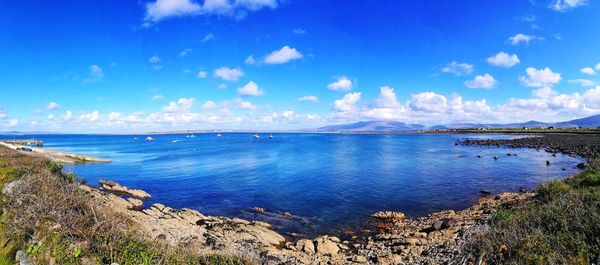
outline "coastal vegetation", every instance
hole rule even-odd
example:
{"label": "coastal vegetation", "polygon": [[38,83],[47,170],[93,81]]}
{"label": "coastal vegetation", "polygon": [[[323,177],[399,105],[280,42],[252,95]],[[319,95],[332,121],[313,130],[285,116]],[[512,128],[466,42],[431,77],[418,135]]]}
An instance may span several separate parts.
{"label": "coastal vegetation", "polygon": [[0,201],[2,210],[0,220],[0,264],[15,264],[14,257],[26,258],[37,264],[109,264],[113,262],[124,264],[249,264],[250,260],[228,255],[199,255],[188,249],[170,246],[156,242],[142,239],[129,231],[124,217],[103,211],[92,202],[92,198],[79,188],[79,184],[74,174],[64,174],[62,165],[43,158],[22,154],[0,146],[0,186],[2,190]]}
{"label": "coastal vegetation", "polygon": [[477,234],[469,246],[471,252],[492,264],[598,264],[600,260],[600,140],[598,135],[589,136],[573,135],[545,135],[540,137],[526,138],[511,140],[471,140],[468,144],[499,145],[518,147],[545,148],[547,151],[581,155],[589,159],[589,163],[582,172],[563,181],[554,180],[541,184],[536,191],[536,196],[526,204],[497,210],[489,225]]}

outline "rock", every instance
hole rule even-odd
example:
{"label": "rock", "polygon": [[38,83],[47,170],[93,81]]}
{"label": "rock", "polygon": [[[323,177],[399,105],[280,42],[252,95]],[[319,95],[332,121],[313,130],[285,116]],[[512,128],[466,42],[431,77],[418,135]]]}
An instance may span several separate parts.
{"label": "rock", "polygon": [[528,191],[525,189],[527,188],[522,187],[520,187],[519,192],[523,193]]}
{"label": "rock", "polygon": [[381,219],[390,219],[401,220],[405,218],[406,217],[403,213],[399,212],[387,211],[379,211],[381,212],[377,212],[371,215],[372,218]]}
{"label": "rock", "polygon": [[292,214],[288,212],[284,212],[283,214],[284,218],[291,218],[292,216]]}
{"label": "rock", "polygon": [[14,180],[4,185],[4,186],[2,189],[2,194],[7,195],[12,195],[15,189],[22,184],[22,180]]}
{"label": "rock", "polygon": [[496,156],[493,157],[494,160],[498,160],[498,157]]}
{"label": "rock", "polygon": [[269,229],[273,226],[270,224],[265,222],[259,221],[253,221],[252,224],[259,226],[261,226]]}
{"label": "rock", "polygon": [[15,259],[18,263],[19,261],[19,265],[33,265],[33,263],[29,260],[28,256],[25,251],[19,250],[16,252]]}
{"label": "rock", "polygon": [[358,255],[353,257],[353,261],[359,263],[367,263],[368,261],[366,257],[361,255]]}
{"label": "rock", "polygon": [[139,199],[147,199],[151,197],[148,193],[142,190],[138,189],[129,189],[128,187],[124,186],[121,185],[111,180],[107,181],[101,180],[99,182],[104,190],[127,195],[138,198]]}
{"label": "rock", "polygon": [[576,169],[577,168],[581,170],[585,169],[586,165],[584,163],[580,163],[576,165]]}
{"label": "rock", "polygon": [[547,160],[546,163],[547,167],[548,166],[552,163],[551,162]]}
{"label": "rock", "polygon": [[265,209],[260,207],[256,207],[252,208],[254,212],[259,213],[264,213],[265,211]]}
{"label": "rock", "polygon": [[314,254],[315,252],[315,247],[312,241],[307,239],[302,239],[297,241],[296,246],[297,249],[303,251],[308,254]]}
{"label": "rock", "polygon": [[158,211],[162,211],[164,210],[166,206],[164,204],[158,203],[154,203],[152,206],[152,208],[156,208]]}
{"label": "rock", "polygon": [[451,226],[451,219],[447,218],[443,218],[443,219],[437,221],[432,225],[432,229],[438,231],[436,230],[440,230],[448,228]]}
{"label": "rock", "polygon": [[332,241],[326,236],[321,236],[323,237],[318,237],[316,240],[316,253],[321,255],[325,255],[336,256],[340,249],[336,243]]}
{"label": "rock", "polygon": [[142,208],[143,204],[144,203],[140,200],[135,198],[128,198],[127,200],[131,205],[130,209],[133,209],[138,210]]}
{"label": "rock", "polygon": [[492,192],[488,190],[481,190],[480,193],[485,195],[489,195],[493,193]]}

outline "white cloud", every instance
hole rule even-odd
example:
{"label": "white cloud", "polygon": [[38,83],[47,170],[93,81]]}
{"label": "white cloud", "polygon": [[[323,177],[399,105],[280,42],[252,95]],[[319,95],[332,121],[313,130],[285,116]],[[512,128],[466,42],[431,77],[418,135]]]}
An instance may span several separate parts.
{"label": "white cloud", "polygon": [[224,67],[225,66],[218,68],[213,71],[213,76],[227,81],[236,82],[242,77],[244,76],[244,74],[240,68],[232,68]]}
{"label": "white cloud", "polygon": [[67,121],[69,121],[73,119],[73,113],[70,111],[68,109],[62,117],[62,120]]}
{"label": "white cloud", "polygon": [[153,95],[151,99],[154,100],[160,100],[164,99],[164,96],[162,95]]}
{"label": "white cloud", "polygon": [[208,74],[206,71],[199,71],[197,75],[198,80],[199,79],[202,79],[207,78]]}
{"label": "white cloud", "polygon": [[301,101],[307,102],[311,102],[315,103],[318,102],[318,97],[311,95],[308,95],[300,97],[296,100]]}
{"label": "white cloud", "polygon": [[572,83],[579,84],[584,87],[591,87],[596,85],[596,83],[594,81],[586,79],[572,79],[574,80],[570,80],[567,82]]}
{"label": "white cloud", "polygon": [[196,101],[194,98],[181,98],[176,102],[172,101],[161,109],[162,111],[167,113],[188,112],[192,108]]}
{"label": "white cloud", "polygon": [[497,54],[493,56],[487,58],[488,63],[493,65],[502,67],[509,68],[521,62],[516,54],[509,55],[509,54],[502,51]]}
{"label": "white cloud", "polygon": [[245,64],[251,65],[256,64],[256,60],[254,59],[253,55],[249,55],[245,60],[245,62],[244,60]]}
{"label": "white cloud", "polygon": [[151,22],[155,23],[170,17],[206,15],[213,15],[228,16],[237,19],[244,18],[249,12],[259,10],[263,8],[277,8],[278,4],[278,0],[237,0],[233,1],[227,0],[204,0],[203,4],[193,0],[156,0],[156,2],[146,3],[145,26],[149,26]]}
{"label": "white cloud", "polygon": [[437,112],[442,112],[446,110],[447,104],[447,99],[442,95],[432,92],[421,92],[423,93],[413,94],[411,97],[409,104],[410,108],[414,110],[434,113]]}
{"label": "white cloud", "polygon": [[380,88],[380,94],[376,102],[376,106],[382,108],[396,108],[400,106],[400,103],[398,102],[396,94],[393,88],[387,86],[383,86],[381,87]]}
{"label": "white cloud", "polygon": [[292,31],[294,32],[292,33],[297,34],[299,35],[306,34],[306,31],[303,29],[301,28],[297,28]]}
{"label": "white cloud", "polygon": [[360,100],[362,93],[358,92],[353,92],[355,93],[349,93],[345,95],[342,99],[336,100],[335,100],[333,104],[333,108],[335,111],[344,112],[349,112],[353,111],[356,107],[356,103]]}
{"label": "white cloud", "polygon": [[223,108],[235,107],[246,110],[255,110],[259,108],[259,106],[255,105],[248,101],[246,101],[240,98],[235,98],[237,99],[229,100],[224,100],[219,103],[220,107]]}
{"label": "white cloud", "polygon": [[587,4],[587,0],[554,0],[548,7],[556,11],[563,12],[565,12],[571,9],[573,9]]}
{"label": "white cloud", "polygon": [[146,3],[146,11],[145,20],[150,21],[157,22],[165,18],[175,16],[180,16],[198,14],[201,10],[201,6],[191,0],[157,0],[155,3]]}
{"label": "white cloud", "polygon": [[289,62],[293,60],[301,59],[303,56],[301,53],[294,48],[290,48],[290,47],[286,45],[281,48],[281,49],[274,51],[270,54],[265,57],[264,62],[268,64],[281,64]]}
{"label": "white cloud", "polygon": [[47,110],[56,110],[61,108],[61,107],[58,103],[54,102],[49,102],[47,106],[46,107]]}
{"label": "white cloud", "polygon": [[7,116],[5,111],[4,110],[0,108],[0,119],[3,119]]}
{"label": "white cloud", "polygon": [[8,119],[6,126],[9,127],[14,127],[18,125],[19,124],[19,120],[17,119],[10,119],[9,121]]}
{"label": "white cloud", "polygon": [[180,58],[181,57],[183,57],[187,55],[188,54],[193,51],[192,49],[188,48],[183,50],[179,53]]}
{"label": "white cloud", "polygon": [[559,83],[562,78],[561,77],[560,73],[555,73],[548,67],[539,70],[529,66],[526,70],[527,77],[523,76],[520,77],[520,80],[523,85],[531,87],[550,87],[554,85]]}
{"label": "white cloud", "polygon": [[591,75],[595,75],[596,74],[595,70],[591,67],[584,67],[586,68],[582,68],[580,71],[585,74]]}
{"label": "white cloud", "polygon": [[89,66],[89,77],[86,77],[82,82],[91,83],[102,80],[103,76],[104,78],[104,73],[102,68],[99,66],[94,64],[94,65]]}
{"label": "white cloud", "polygon": [[529,44],[529,42],[537,39],[541,39],[542,38],[532,35],[528,35],[521,33],[519,33],[514,36],[510,37],[509,36],[509,41],[510,41],[512,45],[518,45],[521,43]]}
{"label": "white cloud", "polygon": [[599,63],[595,66],[595,70],[600,70],[600,63]]}
{"label": "white cloud", "polygon": [[470,74],[474,69],[473,65],[466,63],[460,63],[456,61],[452,61],[442,68],[441,71],[444,73],[451,73],[457,75],[455,76],[467,75],[465,74]]}
{"label": "white cloud", "polygon": [[466,87],[474,89],[481,88],[486,89],[490,89],[497,85],[498,82],[495,80],[493,76],[487,73],[483,75],[478,75],[472,80],[468,80],[464,83]]}
{"label": "white cloud", "polygon": [[264,93],[258,86],[254,81],[250,81],[245,86],[237,88],[237,93],[242,96],[259,96],[263,94]]}
{"label": "white cloud", "polygon": [[214,109],[216,107],[216,103],[213,101],[209,101],[211,100],[207,101],[202,105],[203,110],[204,109]]}
{"label": "white cloud", "polygon": [[211,33],[210,33],[206,35],[205,36],[201,41],[202,43],[210,41],[215,39],[215,36]]}
{"label": "white cloud", "polygon": [[341,76],[337,78],[337,80],[329,84],[328,84],[327,88],[331,90],[338,91],[345,91],[350,90],[353,86],[353,82],[346,76]]}
{"label": "white cloud", "polygon": [[152,64],[159,63],[161,60],[159,56],[155,55],[154,55],[148,59],[148,62]]}
{"label": "white cloud", "polygon": [[78,120],[81,122],[95,122],[99,120],[100,119],[100,115],[98,111],[93,111],[93,112],[81,114],[79,115]]}

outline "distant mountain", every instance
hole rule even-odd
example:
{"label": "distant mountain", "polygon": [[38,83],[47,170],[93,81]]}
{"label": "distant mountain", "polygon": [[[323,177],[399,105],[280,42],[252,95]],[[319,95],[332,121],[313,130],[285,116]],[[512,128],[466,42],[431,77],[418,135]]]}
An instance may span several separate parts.
{"label": "distant mountain", "polygon": [[414,131],[426,129],[429,130],[466,129],[479,128],[498,129],[505,128],[521,128],[525,127],[534,128],[546,127],[565,128],[581,127],[584,128],[600,128],[600,114],[584,118],[561,122],[553,123],[548,123],[536,121],[530,121],[521,123],[499,124],[469,123],[457,123],[441,125],[437,125],[428,127],[420,124],[407,124],[402,122],[392,121],[364,121],[353,123],[327,126],[316,129],[319,131],[350,131],[357,132],[361,131],[368,132],[382,132],[405,131]]}
{"label": "distant mountain", "polygon": [[418,124],[407,124],[402,122],[392,121],[363,121],[349,124],[334,125],[322,127],[317,129],[319,131],[352,131],[357,132],[361,131],[380,132],[405,131],[411,131],[424,129],[426,126]]}

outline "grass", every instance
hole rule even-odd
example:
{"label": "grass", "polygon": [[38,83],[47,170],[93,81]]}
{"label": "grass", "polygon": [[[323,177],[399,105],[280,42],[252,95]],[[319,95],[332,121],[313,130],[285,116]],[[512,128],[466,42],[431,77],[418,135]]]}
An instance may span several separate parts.
{"label": "grass", "polygon": [[0,194],[0,207],[2,211],[0,217],[0,264],[15,264],[14,258],[17,250],[24,250],[34,264],[110,264],[114,262],[124,265],[133,264],[249,264],[251,262],[243,258],[224,254],[202,255],[194,252],[190,249],[169,246],[158,242],[142,239],[129,228],[125,217],[105,212],[94,203],[90,197],[79,189],[77,177],[73,174],[64,174],[62,165],[50,161],[44,158],[27,156],[6,148],[0,147],[0,189],[11,181],[20,180],[19,185],[14,185],[11,195]]}
{"label": "grass", "polygon": [[505,209],[497,211],[491,221],[489,228],[477,234],[469,246],[469,250],[477,256],[482,257],[490,264],[597,264],[600,259],[600,160],[593,161],[588,168],[573,178],[563,181],[554,180],[543,184],[537,189],[537,196],[527,207],[516,209]]}

